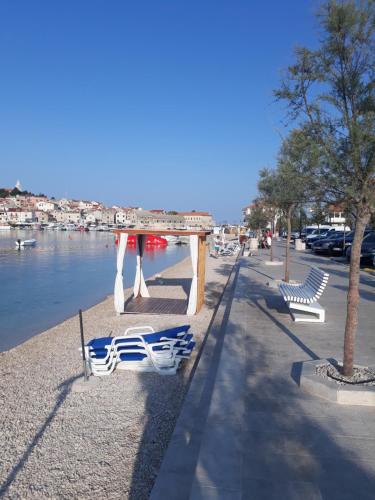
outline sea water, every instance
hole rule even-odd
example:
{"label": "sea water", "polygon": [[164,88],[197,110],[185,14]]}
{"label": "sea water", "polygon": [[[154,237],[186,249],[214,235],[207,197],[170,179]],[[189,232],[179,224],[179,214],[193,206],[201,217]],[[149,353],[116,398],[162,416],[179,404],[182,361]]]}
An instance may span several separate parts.
{"label": "sea water", "polygon": [[[116,248],[113,234],[109,233],[93,231],[82,233],[74,231],[53,231],[12,230],[0,233],[0,351],[7,350],[77,313],[78,309],[85,309],[101,301],[113,292],[116,270]],[[176,263],[189,255],[189,246],[177,246],[173,244],[165,248],[145,251],[143,259],[143,271],[146,278]],[[136,254],[134,249],[128,249],[125,256],[124,277],[124,288],[131,286],[134,282]],[[37,239],[36,246],[16,249],[15,240],[22,239]]]}

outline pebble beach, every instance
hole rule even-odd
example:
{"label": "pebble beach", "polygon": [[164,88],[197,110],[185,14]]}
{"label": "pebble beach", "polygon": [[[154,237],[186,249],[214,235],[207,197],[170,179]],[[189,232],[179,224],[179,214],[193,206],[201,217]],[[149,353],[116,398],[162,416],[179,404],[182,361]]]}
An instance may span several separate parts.
{"label": "pebble beach", "polygon": [[[206,304],[198,315],[192,317],[172,315],[115,315],[112,295],[83,313],[86,341],[95,337],[123,334],[129,326],[150,325],[156,330],[190,323],[197,346],[190,359],[184,362],[176,376],[163,376],[153,373],[142,373],[117,370],[110,377],[97,378],[86,392],[76,392],[71,388],[82,376],[78,316],[73,317],[42,333],[15,348],[0,354],[0,440],[1,446],[0,497],[11,499],[77,498],[147,499],[151,490],[175,424],[199,350],[234,263],[236,257],[206,258]],[[152,297],[181,298],[186,297],[188,279],[191,278],[191,261],[187,258],[146,281]],[[126,298],[130,297],[132,291],[128,288]],[[170,286],[165,286],[164,277]]]}

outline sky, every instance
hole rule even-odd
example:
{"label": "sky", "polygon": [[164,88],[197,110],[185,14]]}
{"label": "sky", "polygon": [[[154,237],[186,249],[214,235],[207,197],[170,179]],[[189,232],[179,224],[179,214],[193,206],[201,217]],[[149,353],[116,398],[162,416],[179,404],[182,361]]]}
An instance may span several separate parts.
{"label": "sky", "polygon": [[278,86],[282,72],[293,60],[293,50],[297,45],[315,46],[318,34],[315,16],[319,0],[143,0],[66,0],[58,2],[47,0],[1,0],[0,5],[0,187],[13,187],[18,178],[26,190],[51,196],[97,200],[109,205],[134,206],[186,211],[195,209],[211,211],[217,221],[238,222],[241,218],[241,209],[255,197],[259,168],[274,167],[281,138],[286,132],[282,124],[286,108],[274,100],[273,91]]}

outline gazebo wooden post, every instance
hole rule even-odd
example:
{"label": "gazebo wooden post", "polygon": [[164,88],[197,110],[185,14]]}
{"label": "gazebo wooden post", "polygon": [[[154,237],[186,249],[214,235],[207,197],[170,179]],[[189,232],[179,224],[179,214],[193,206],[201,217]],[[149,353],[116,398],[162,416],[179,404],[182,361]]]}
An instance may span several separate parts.
{"label": "gazebo wooden post", "polygon": [[206,235],[202,236],[199,236],[198,241],[198,267],[197,304],[196,312],[197,314],[205,303],[205,272],[206,250]]}

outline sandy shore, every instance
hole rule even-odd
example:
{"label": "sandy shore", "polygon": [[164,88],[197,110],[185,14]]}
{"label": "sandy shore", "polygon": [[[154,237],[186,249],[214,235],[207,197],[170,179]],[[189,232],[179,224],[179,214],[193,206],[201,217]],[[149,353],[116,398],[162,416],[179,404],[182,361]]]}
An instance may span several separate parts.
{"label": "sandy shore", "polygon": [[[181,406],[190,372],[214,311],[227,280],[235,259],[231,257],[216,259],[208,257],[206,273],[206,305],[197,316],[167,316],[115,315],[112,296],[84,312],[85,335],[87,340],[93,337],[122,334],[128,326],[151,325],[155,330],[189,323],[198,343],[198,348],[176,376],[161,376],[157,374],[118,371],[109,377],[98,379],[98,383],[88,392],[80,393],[71,391],[71,384],[82,375],[82,364],[79,352],[79,329],[77,317],[71,318],[5,353],[0,354],[0,442],[1,446],[0,497],[16,499],[73,498],[147,499],[151,489]],[[160,280],[151,278],[148,282],[151,296],[185,298],[191,276],[190,258],[160,273],[170,286],[161,286]]]}

